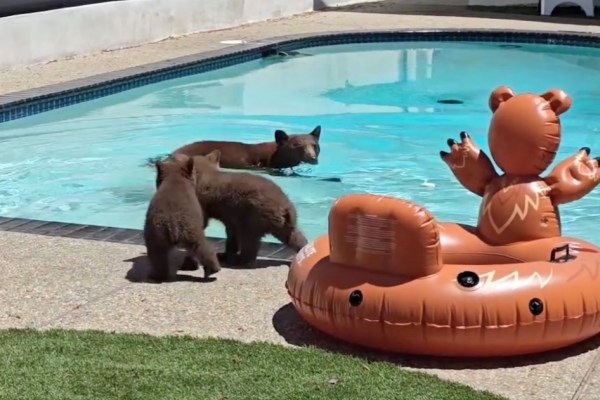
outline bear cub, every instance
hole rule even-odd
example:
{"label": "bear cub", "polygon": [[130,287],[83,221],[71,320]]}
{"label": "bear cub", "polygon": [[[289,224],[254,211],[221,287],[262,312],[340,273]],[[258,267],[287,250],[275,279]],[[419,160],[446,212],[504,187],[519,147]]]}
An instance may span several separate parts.
{"label": "bear cub", "polygon": [[219,150],[215,150],[204,156],[195,156],[196,192],[205,216],[205,225],[213,218],[224,224],[227,236],[225,252],[218,255],[220,261],[229,265],[248,266],[256,261],[263,237],[269,233],[284,244],[298,251],[307,244],[307,240],[298,227],[296,208],[279,186],[269,179],[248,172],[228,172],[220,170],[219,162],[221,154]]}
{"label": "bear cub", "polygon": [[276,130],[274,134],[274,141],[250,144],[246,143],[227,141],[200,141],[185,145],[173,151],[172,155],[179,154],[184,154],[191,157],[196,156],[205,156],[216,150],[220,150],[220,167],[230,169],[283,169],[295,167],[305,163],[313,165],[318,164],[320,149],[319,141],[321,132],[321,126],[316,126],[310,133],[296,134],[288,134],[282,130]]}
{"label": "bear cub", "polygon": [[198,270],[198,263],[202,264],[205,278],[220,271],[221,267],[215,251],[205,238],[204,231],[205,224],[202,209],[195,193],[195,181],[194,160],[184,155],[179,155],[168,161],[156,161],[156,191],[150,202],[146,215],[143,235],[151,268],[148,278],[152,281],[159,282],[175,280],[175,273],[169,267],[168,261],[170,252],[177,248],[185,249],[187,253],[181,269],[190,270]]}

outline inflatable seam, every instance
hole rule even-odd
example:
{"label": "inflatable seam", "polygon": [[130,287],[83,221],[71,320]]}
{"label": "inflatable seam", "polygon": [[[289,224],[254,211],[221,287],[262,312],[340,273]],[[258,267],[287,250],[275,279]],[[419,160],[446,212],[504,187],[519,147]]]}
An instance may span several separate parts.
{"label": "inflatable seam", "polygon": [[[287,292],[293,300],[311,309],[314,316],[314,311],[317,310],[326,314],[331,315],[335,314],[336,317],[351,318],[349,319],[371,322],[378,322],[389,325],[400,326],[405,326],[409,325],[418,326],[423,326],[439,328],[468,329],[501,329],[519,326],[524,326],[538,324],[544,324],[548,322],[556,322],[579,319],[590,316],[596,316],[600,315],[600,309],[590,313],[585,312],[571,318],[566,316],[560,319],[542,319],[528,323],[520,322],[512,324],[500,325],[473,325],[469,326],[459,325],[443,325],[431,323],[415,322],[393,322],[382,319],[378,320],[363,318],[358,318],[347,314],[343,314],[338,311],[334,313],[329,310],[307,303],[296,297],[291,292]],[[423,308],[426,306],[423,302]]]}

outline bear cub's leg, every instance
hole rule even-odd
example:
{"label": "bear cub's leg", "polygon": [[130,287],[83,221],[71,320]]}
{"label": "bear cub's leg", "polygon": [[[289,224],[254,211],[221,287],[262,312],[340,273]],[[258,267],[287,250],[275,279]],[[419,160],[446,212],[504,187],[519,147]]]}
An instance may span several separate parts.
{"label": "bear cub's leg", "polygon": [[237,260],[237,256],[239,251],[239,244],[235,226],[226,225],[226,237],[225,252],[217,254],[219,261],[229,264],[233,263]]}
{"label": "bear cub's leg", "polygon": [[240,254],[236,258],[235,265],[243,267],[248,266],[256,262],[260,248],[263,234],[247,227],[238,231],[237,235],[241,249]]}
{"label": "bear cub's leg", "polygon": [[185,257],[182,264],[179,269],[179,270],[186,271],[194,271],[199,269],[199,260],[197,259],[195,254],[191,254],[188,252]]}
{"label": "bear cub's leg", "polygon": [[280,241],[284,244],[288,246],[297,252],[305,246],[308,242],[306,238],[302,232],[296,227],[287,226],[283,226],[272,230],[271,234]]}
{"label": "bear cub's leg", "polygon": [[156,283],[170,281],[174,280],[175,278],[169,267],[169,248],[161,246],[147,246],[147,254],[150,264],[150,271],[148,275],[149,280]]}
{"label": "bear cub's leg", "polygon": [[196,245],[195,252],[197,258],[202,265],[204,270],[204,278],[207,278],[212,275],[215,274],[221,270],[221,266],[218,260],[217,255],[215,251],[211,245],[207,242],[205,238],[201,238]]}

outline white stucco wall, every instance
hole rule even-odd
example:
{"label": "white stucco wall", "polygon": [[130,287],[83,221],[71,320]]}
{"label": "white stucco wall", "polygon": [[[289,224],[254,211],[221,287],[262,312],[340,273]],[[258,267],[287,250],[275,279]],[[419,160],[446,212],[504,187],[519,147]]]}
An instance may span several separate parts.
{"label": "white stucco wall", "polygon": [[[0,18],[0,68],[45,62],[71,56],[88,54],[162,40],[170,37],[223,28],[297,14],[320,8],[371,2],[380,0],[128,0],[90,5]],[[537,4],[537,0],[446,0],[446,2],[475,5],[494,5]],[[406,0],[407,3],[435,3],[443,0]],[[595,3],[600,6],[600,0]]]}
{"label": "white stucco wall", "polygon": [[104,3],[0,18],[0,68],[11,66],[43,62],[80,54],[86,54],[162,40],[169,37],[235,26],[242,24],[287,16],[313,10],[313,0],[128,0],[111,3]]}

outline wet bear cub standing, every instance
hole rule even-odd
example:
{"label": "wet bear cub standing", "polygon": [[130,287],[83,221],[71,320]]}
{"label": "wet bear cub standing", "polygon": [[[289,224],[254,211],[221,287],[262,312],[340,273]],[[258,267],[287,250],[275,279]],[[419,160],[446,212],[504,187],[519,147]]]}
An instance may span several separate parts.
{"label": "wet bear cub standing", "polygon": [[297,216],[295,207],[279,186],[269,179],[246,172],[228,172],[219,170],[220,150],[215,150],[204,156],[194,156],[196,178],[196,191],[206,217],[205,223],[214,218],[222,222],[226,229],[227,239],[224,253],[219,254],[220,261],[237,266],[248,266],[256,261],[261,243],[261,239],[268,233],[298,252],[308,242],[297,226]]}
{"label": "wet bear cub standing", "polygon": [[181,269],[190,270],[198,269],[198,263],[202,264],[205,278],[216,273],[221,269],[214,249],[207,241],[204,234],[204,222],[202,210],[195,193],[195,187],[194,160],[184,155],[179,155],[168,161],[159,161],[155,163],[157,171],[156,180],[156,192],[150,202],[146,215],[144,230],[144,238],[151,267],[149,278],[152,281],[160,282],[173,280],[175,275],[169,267],[169,253],[176,248],[186,249],[188,253]]}

